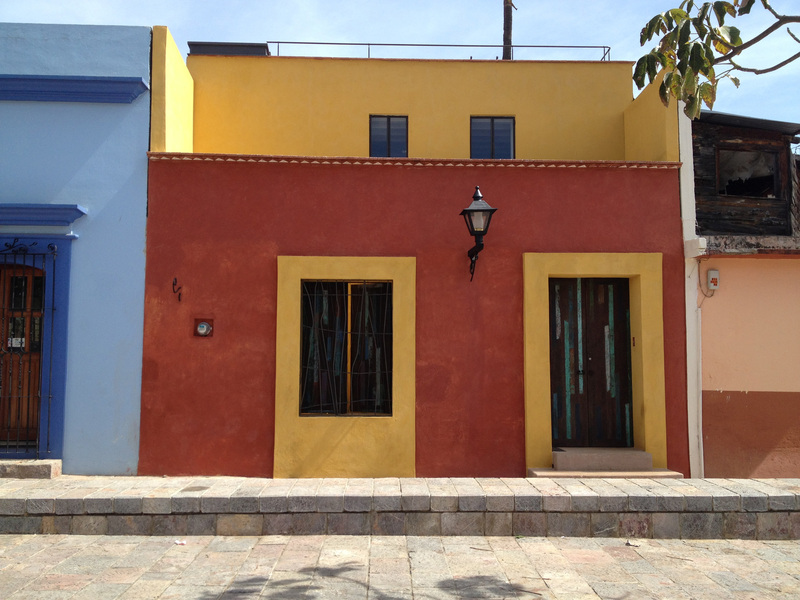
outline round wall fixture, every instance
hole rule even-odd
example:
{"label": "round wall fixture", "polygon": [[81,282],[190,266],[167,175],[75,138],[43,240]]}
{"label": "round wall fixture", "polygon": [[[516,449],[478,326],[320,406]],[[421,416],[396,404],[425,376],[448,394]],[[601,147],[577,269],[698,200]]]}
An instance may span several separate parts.
{"label": "round wall fixture", "polygon": [[194,335],[200,337],[209,337],[213,335],[213,319],[195,319],[194,331]]}

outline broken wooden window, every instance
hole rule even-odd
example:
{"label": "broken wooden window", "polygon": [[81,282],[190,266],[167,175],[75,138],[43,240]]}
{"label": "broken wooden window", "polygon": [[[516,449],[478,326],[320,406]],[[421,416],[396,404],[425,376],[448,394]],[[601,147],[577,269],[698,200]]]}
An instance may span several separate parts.
{"label": "broken wooden window", "polygon": [[778,190],[778,183],[776,179],[777,167],[777,156],[775,152],[752,151],[720,150],[718,160],[718,193],[731,196],[770,198],[776,197]]}

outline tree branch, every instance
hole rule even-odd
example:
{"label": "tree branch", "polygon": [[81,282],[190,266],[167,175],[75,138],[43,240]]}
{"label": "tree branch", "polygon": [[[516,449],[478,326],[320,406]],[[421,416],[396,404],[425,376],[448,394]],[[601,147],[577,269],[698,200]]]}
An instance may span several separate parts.
{"label": "tree branch", "polygon": [[768,73],[777,70],[790,63],[800,58],[800,52],[772,67],[767,68],[763,69],[759,69],[743,67],[738,65],[732,60],[729,62],[734,66],[736,70],[746,72],[752,73],[758,75]]}
{"label": "tree branch", "polygon": [[[783,16],[769,27],[753,38],[735,47],[729,52],[715,59],[714,64],[727,61],[759,42],[785,25],[791,23],[800,23],[800,16]],[[726,46],[730,45],[722,41]]]}

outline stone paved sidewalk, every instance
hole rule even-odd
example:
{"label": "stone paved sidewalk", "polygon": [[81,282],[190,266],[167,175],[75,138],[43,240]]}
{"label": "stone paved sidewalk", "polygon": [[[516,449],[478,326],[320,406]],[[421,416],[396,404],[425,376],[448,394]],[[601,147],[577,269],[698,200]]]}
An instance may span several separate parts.
{"label": "stone paved sidewalk", "polygon": [[0,535],[0,597],[9,600],[52,600],[56,599],[127,600],[246,600],[260,598],[321,598],[382,600],[478,598],[611,599],[793,599],[800,596],[800,545],[790,541],[698,540],[642,540],[570,538],[350,536],[193,537],[184,539],[147,537]]}
{"label": "stone paved sidewalk", "polygon": [[0,533],[151,535],[310,535],[333,534],[360,535],[502,535],[590,537],[777,539],[800,539],[800,479],[745,480],[723,479],[585,479],[505,478],[261,479],[234,477],[96,477],[64,476],[49,480],[0,479]]}

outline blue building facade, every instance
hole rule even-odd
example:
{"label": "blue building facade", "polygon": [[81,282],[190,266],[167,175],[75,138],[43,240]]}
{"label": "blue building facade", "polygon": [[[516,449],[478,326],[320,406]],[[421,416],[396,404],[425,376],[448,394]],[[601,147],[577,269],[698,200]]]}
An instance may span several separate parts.
{"label": "blue building facade", "polygon": [[147,195],[147,153],[149,146],[151,28],[136,27],[0,24],[0,291],[0,390],[0,457],[62,458],[65,474],[133,474],[137,472],[139,437]]}

